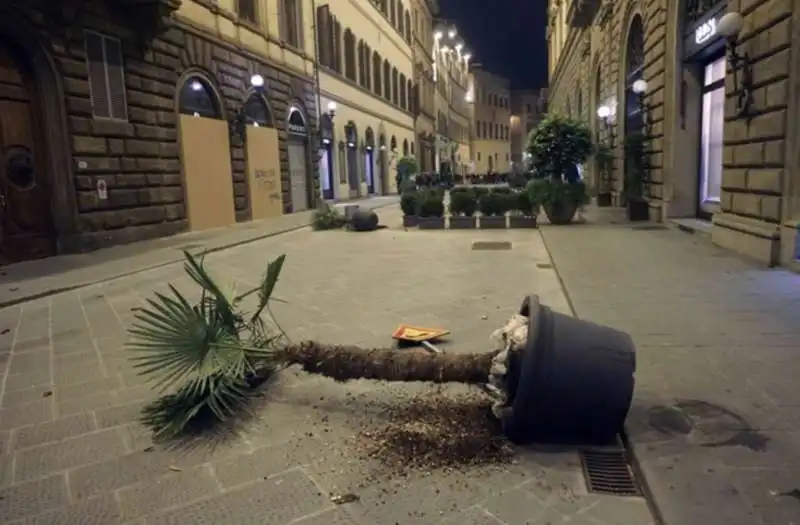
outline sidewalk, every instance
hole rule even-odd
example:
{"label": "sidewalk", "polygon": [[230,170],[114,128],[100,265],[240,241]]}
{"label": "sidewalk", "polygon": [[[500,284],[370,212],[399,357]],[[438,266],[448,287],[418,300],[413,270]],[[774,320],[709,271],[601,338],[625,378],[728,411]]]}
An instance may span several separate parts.
{"label": "sidewalk", "polygon": [[650,489],[666,525],[800,525],[800,419],[800,276],[785,271],[762,269],[713,246],[705,240],[656,225],[638,226],[607,224],[542,228],[544,240],[578,316],[631,332],[638,346],[637,392],[628,421],[628,433]]}
{"label": "sidewalk", "polygon": [[[182,261],[184,249],[196,254],[214,252],[309,226],[313,211],[307,211],[274,218],[237,224],[228,228],[186,233],[159,239],[117,246],[86,253],[65,255],[0,267],[0,308],[136,273]],[[341,206],[355,204],[365,208],[378,208],[399,202],[398,196],[384,196],[337,204]]]}

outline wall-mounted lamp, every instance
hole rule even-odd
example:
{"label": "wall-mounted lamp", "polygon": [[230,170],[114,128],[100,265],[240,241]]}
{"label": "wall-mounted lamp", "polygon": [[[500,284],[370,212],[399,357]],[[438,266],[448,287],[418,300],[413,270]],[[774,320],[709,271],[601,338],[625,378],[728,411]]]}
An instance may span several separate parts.
{"label": "wall-mounted lamp", "polygon": [[637,79],[633,84],[631,88],[633,93],[636,95],[638,104],[646,134],[650,134],[650,118],[649,109],[645,101],[645,95],[649,84],[644,79]]}
{"label": "wall-mounted lamp", "polygon": [[331,120],[333,120],[335,116],[337,106],[336,102],[330,101],[327,105],[328,114],[330,115]]}
{"label": "wall-mounted lamp", "polygon": [[[231,142],[243,143],[246,133],[247,116],[245,113],[246,100],[245,103],[240,106],[229,122],[229,133]],[[250,85],[255,92],[263,92],[265,82],[263,76],[255,74],[250,77]],[[194,85],[191,86],[194,90]]]}
{"label": "wall-mounted lamp", "polygon": [[443,36],[443,32],[439,30],[439,31],[434,32],[434,39],[437,40],[437,41],[442,39],[444,35]]}
{"label": "wall-mounted lamp", "polygon": [[611,125],[610,118],[611,120],[611,108],[606,105],[601,105],[597,110],[597,115],[603,124],[605,130],[609,132]]}
{"label": "wall-mounted lamp", "polygon": [[[737,96],[736,114],[737,118],[747,115],[752,101],[752,65],[748,53],[739,54],[735,48],[744,23],[743,16],[737,12],[729,12],[720,19],[716,27],[717,33],[726,39],[728,59],[733,73],[733,84],[739,92]],[[738,77],[741,70],[741,78]]]}

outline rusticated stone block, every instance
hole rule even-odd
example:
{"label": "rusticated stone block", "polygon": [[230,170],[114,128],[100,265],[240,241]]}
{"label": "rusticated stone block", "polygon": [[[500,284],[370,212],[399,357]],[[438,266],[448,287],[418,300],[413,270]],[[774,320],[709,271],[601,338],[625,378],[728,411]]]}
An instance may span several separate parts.
{"label": "rusticated stone block", "polygon": [[73,136],[72,138],[73,152],[80,154],[103,154],[107,152],[107,143],[105,139],[100,137],[82,136]]}

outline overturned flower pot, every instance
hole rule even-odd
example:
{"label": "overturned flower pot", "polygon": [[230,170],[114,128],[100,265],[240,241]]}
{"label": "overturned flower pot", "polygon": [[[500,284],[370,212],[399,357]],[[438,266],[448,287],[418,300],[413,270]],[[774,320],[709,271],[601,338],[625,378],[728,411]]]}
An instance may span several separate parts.
{"label": "overturned flower pot", "polygon": [[633,398],[635,367],[635,347],[630,335],[620,331],[559,313],[540,303],[534,294],[524,300],[519,313],[526,322],[522,343],[496,356],[491,382],[497,392],[505,393],[505,400],[496,412],[508,437],[517,442],[546,442],[555,443],[578,442],[607,442],[613,440],[621,431]]}

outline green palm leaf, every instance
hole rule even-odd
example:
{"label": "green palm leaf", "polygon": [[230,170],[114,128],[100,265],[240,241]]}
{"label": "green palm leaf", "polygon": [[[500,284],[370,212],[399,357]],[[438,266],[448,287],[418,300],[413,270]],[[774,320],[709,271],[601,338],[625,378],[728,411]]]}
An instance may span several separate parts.
{"label": "green palm leaf", "polygon": [[259,300],[259,305],[253,315],[252,319],[258,318],[262,314],[263,310],[267,307],[279,279],[286,257],[285,253],[279,256],[279,257],[268,263],[266,271],[258,290]]}
{"label": "green palm leaf", "polygon": [[[256,367],[273,366],[274,352],[270,350],[279,336],[272,335],[261,318],[255,315],[250,322],[236,309],[237,299],[231,299],[207,272],[200,261],[186,253],[186,273],[204,290],[199,301],[194,306],[171,284],[168,294],[157,293],[136,314],[129,345],[135,353],[132,359],[140,374],[148,377],[162,393],[161,397],[143,409],[142,421],[152,429],[157,437],[173,437],[187,429],[197,420],[209,415],[213,420],[223,421],[235,415],[243,408],[251,393],[248,377],[255,375]],[[259,288],[260,310],[264,308],[275,286],[285,257],[281,256],[269,264],[264,280]]]}

